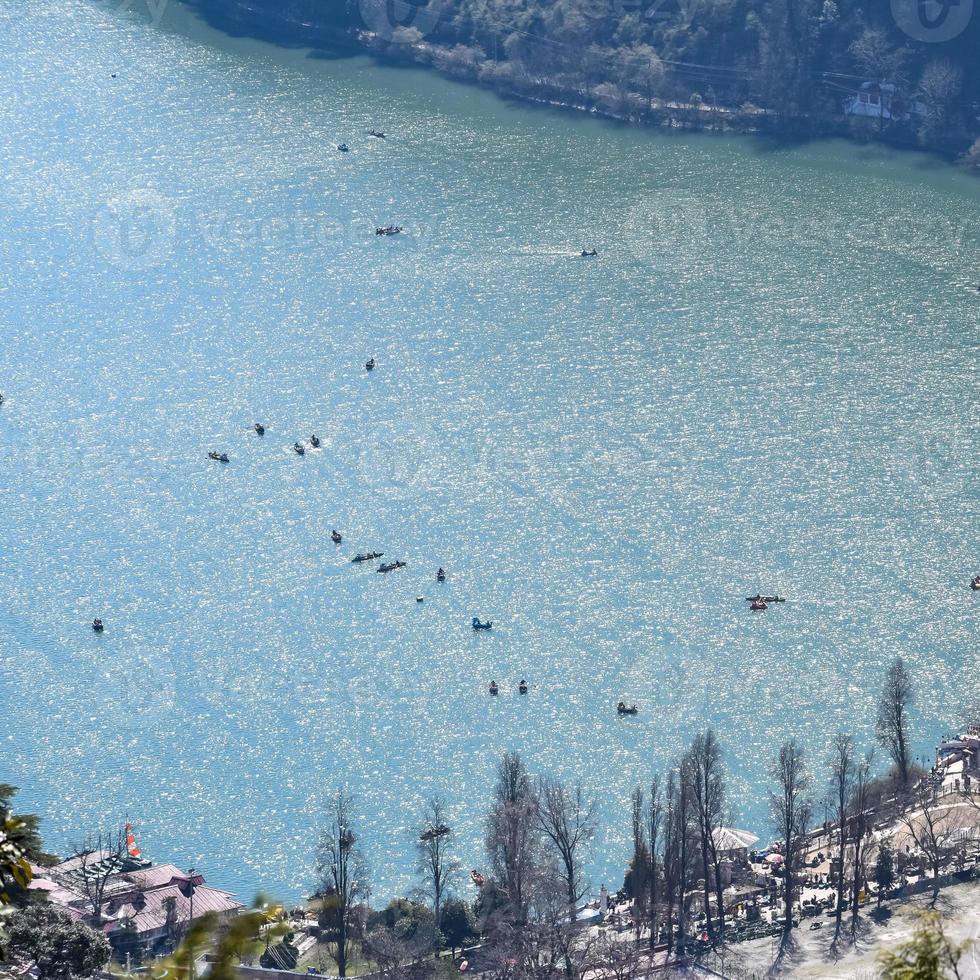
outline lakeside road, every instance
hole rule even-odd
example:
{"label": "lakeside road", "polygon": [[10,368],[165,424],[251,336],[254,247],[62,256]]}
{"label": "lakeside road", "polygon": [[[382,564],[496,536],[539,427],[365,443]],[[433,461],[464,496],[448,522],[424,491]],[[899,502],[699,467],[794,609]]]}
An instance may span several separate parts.
{"label": "lakeside road", "polygon": [[[705,962],[728,977],[764,976],[773,970],[776,975],[792,977],[796,980],[868,980],[879,975],[878,958],[885,949],[893,951],[912,937],[919,916],[930,908],[930,894],[924,893],[902,901],[893,901],[882,905],[889,918],[879,924],[873,918],[874,906],[870,903],[862,912],[856,942],[851,943],[845,929],[839,950],[833,950],[834,926],[832,917],[820,917],[824,924],[820,930],[810,931],[809,925],[813,920],[807,919],[792,933],[792,942],[780,960],[778,939],[756,940],[729,946],[723,961],[720,957]],[[956,942],[980,939],[980,881],[943,888],[935,907],[942,916],[948,938]],[[980,946],[973,953],[965,955],[960,971],[961,980],[977,980],[980,976]]]}

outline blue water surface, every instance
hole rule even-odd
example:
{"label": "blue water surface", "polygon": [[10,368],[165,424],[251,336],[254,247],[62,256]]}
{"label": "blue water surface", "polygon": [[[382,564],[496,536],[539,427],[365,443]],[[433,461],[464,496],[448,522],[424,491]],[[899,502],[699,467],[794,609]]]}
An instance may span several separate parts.
{"label": "blue water surface", "polygon": [[[888,661],[903,655],[917,679],[917,752],[974,707],[977,672],[977,496],[978,181],[927,157],[837,142],[778,148],[741,138],[659,134],[512,104],[428,74],[222,37],[174,2],[160,22],[89,0],[0,0],[0,419],[0,778],[21,785],[21,806],[41,811],[49,847],[65,853],[91,829],[131,818],[149,857],[194,866],[245,897],[260,886],[292,900],[306,894],[324,802],[339,783],[354,790],[378,900],[413,886],[412,826],[427,795],[447,796],[464,867],[482,867],[482,823],[495,760],[505,748],[522,751],[532,771],[585,781],[603,800],[591,880],[618,884],[627,853],[629,789],[667,767],[699,728],[716,726],[727,750],[732,821],[767,838],[768,765],[782,739],[803,739],[822,791],[829,738],[841,728],[872,744],[875,700]],[[349,558],[373,548],[409,566],[385,577]],[[792,600],[753,616],[743,598],[761,589]],[[300,458],[289,447],[316,432],[323,447]],[[640,705],[637,718],[616,717],[621,696]],[[492,633],[472,632],[472,615],[493,619]],[[406,233],[382,239],[373,228],[395,223]],[[230,453],[227,466],[206,459],[211,448]]]}

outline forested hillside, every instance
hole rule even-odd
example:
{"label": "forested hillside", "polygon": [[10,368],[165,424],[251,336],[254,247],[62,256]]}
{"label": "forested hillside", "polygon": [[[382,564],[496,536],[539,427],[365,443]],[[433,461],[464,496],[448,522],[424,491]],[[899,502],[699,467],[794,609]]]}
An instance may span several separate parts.
{"label": "forested hillside", "polygon": [[[965,149],[980,133],[980,10],[973,11],[973,0],[736,0],[427,0],[209,0],[196,0],[200,8],[295,35],[337,32],[351,36],[384,56],[420,61],[452,74],[490,84],[514,94],[594,108],[625,117],[676,125],[709,125],[819,132],[838,131],[909,141],[946,149]],[[845,102],[861,98],[862,85],[872,111],[863,117],[844,111]],[[884,83],[884,92],[868,91],[866,83]],[[885,100],[884,114],[874,108],[876,97]]]}

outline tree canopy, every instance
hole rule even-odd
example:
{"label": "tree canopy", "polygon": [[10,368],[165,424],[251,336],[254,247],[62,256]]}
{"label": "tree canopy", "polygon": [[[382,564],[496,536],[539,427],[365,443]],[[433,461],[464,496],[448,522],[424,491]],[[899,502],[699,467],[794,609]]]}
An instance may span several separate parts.
{"label": "tree canopy", "polygon": [[[431,0],[392,5],[389,0],[349,0],[332,5],[316,0],[262,0],[246,5],[239,0],[195,0],[201,9],[280,33],[303,30],[319,38],[355,34],[384,51],[425,60],[440,69],[518,91],[537,90],[551,99],[595,103],[619,114],[636,115],[652,105],[653,98],[707,108],[757,106],[794,119],[802,128],[844,124],[843,101],[857,95],[863,83],[887,82],[895,87],[897,127],[927,144],[955,141],[963,152],[980,133],[976,103],[980,98],[976,51],[980,48],[980,18],[973,16],[946,33],[933,33],[924,25],[905,23],[881,0]],[[375,8],[401,12],[404,23],[379,36],[371,15]],[[883,119],[869,133],[885,129]]]}
{"label": "tree canopy", "polygon": [[105,936],[77,921],[65,910],[50,905],[34,905],[19,910],[10,916],[7,925],[7,945],[10,956],[19,960],[33,962],[39,980],[74,980],[93,976],[105,966],[110,956],[110,946]]}

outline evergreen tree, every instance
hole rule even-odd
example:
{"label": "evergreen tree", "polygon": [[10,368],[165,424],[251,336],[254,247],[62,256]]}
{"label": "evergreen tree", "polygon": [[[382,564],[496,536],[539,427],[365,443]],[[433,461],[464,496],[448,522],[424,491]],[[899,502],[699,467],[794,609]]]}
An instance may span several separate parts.
{"label": "evergreen tree", "polygon": [[109,962],[110,946],[104,935],[77,921],[65,910],[50,905],[33,905],[11,914],[7,927],[7,948],[10,956],[24,962],[32,962],[38,980],[78,980],[96,975]]}
{"label": "evergreen tree", "polygon": [[883,842],[878,852],[874,872],[874,878],[877,888],[877,904],[880,909],[884,893],[891,888],[895,880],[894,856],[888,843]]}

